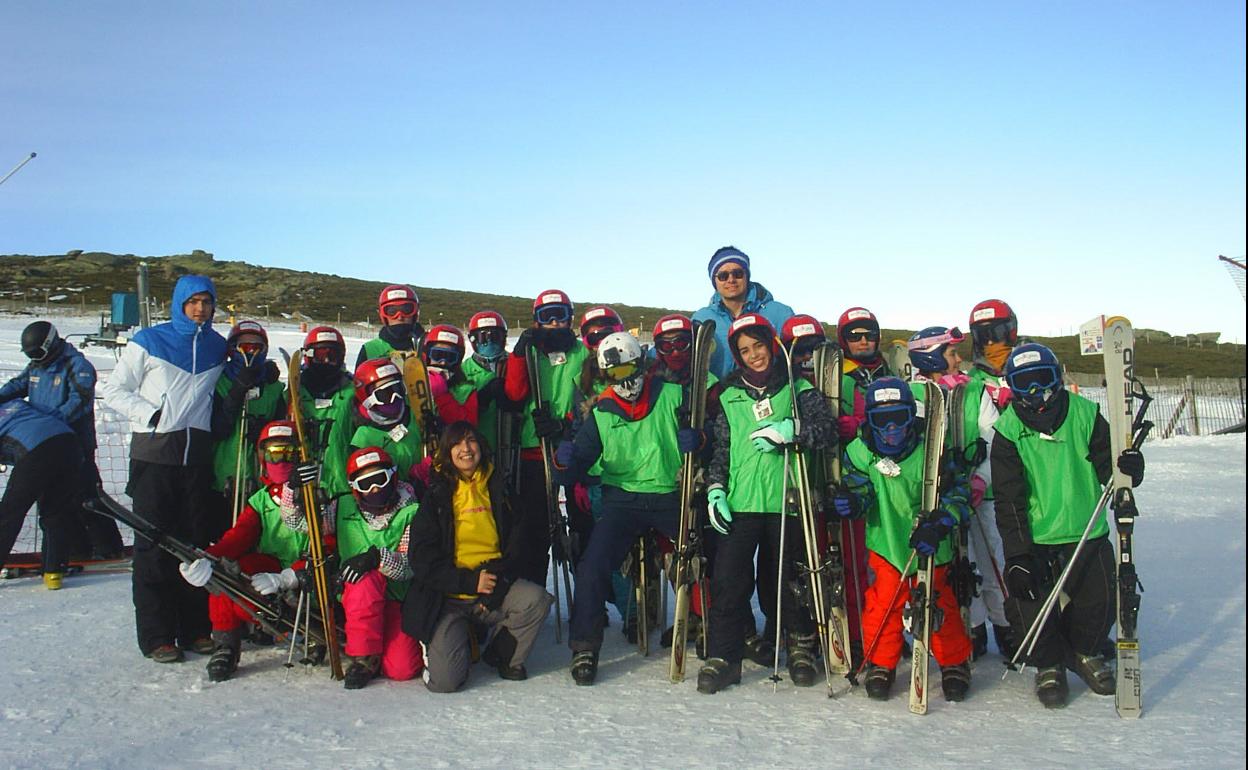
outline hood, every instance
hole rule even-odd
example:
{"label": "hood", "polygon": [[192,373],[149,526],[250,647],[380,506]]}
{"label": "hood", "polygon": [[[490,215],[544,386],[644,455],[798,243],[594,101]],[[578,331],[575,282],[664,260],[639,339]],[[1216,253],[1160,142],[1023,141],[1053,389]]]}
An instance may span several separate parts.
{"label": "hood", "polygon": [[[185,302],[196,293],[209,292],[216,302],[217,297],[215,286],[208,276],[190,274],[183,276],[178,280],[174,288],[170,310],[171,321],[175,329],[180,333],[192,336],[197,330],[197,324],[187,317],[182,309]],[[211,319],[203,325],[202,331],[207,331],[212,329]]]}

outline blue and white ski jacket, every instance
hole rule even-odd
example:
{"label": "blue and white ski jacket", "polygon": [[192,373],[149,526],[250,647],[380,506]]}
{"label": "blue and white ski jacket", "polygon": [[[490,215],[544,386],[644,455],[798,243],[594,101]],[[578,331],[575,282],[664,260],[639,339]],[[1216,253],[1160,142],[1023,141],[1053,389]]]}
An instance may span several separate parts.
{"label": "blue and white ski jacket", "polygon": [[216,299],[215,287],[207,276],[187,275],[179,279],[174,289],[171,307],[171,321],[141,330],[129,342],[111,375],[100,388],[106,404],[129,419],[132,431],[131,458],[147,462],[168,465],[199,465],[211,463],[213,446],[210,430],[213,393],[225,361],[226,340],[211,328],[211,321],[199,325],[185,315],[181,307],[195,293],[208,292]]}
{"label": "blue and white ski jacket", "polygon": [[[709,364],[710,371],[722,380],[737,366],[728,348],[728,332],[732,322],[735,318],[724,305],[717,293],[712,296],[709,304],[693,314],[692,319],[695,323],[710,320],[716,323],[715,333],[716,347],[712,352]],[[770,322],[779,334],[784,322],[794,315],[792,308],[786,304],[776,301],[770,292],[761,284],[751,281],[747,293],[747,299],[741,313],[759,313]]]}
{"label": "blue and white ski jacket", "polygon": [[96,445],[94,414],[94,403],[97,375],[95,367],[76,349],[62,340],[61,350],[54,359],[45,363],[31,363],[19,374],[0,387],[0,403],[25,397],[31,405],[43,412],[57,417],[72,428],[86,448],[94,449]]}
{"label": "blue and white ski jacket", "polygon": [[19,462],[31,451],[50,438],[73,432],[59,418],[45,413],[37,409],[24,400],[19,399],[0,404],[0,463],[15,465]]}

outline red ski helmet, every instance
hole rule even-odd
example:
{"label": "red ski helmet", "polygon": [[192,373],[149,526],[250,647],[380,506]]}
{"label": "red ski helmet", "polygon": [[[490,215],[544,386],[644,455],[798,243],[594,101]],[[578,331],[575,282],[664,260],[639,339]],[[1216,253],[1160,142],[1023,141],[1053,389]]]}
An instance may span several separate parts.
{"label": "red ski helmet", "polygon": [[346,471],[348,478],[352,478],[358,475],[361,471],[374,467],[394,467],[395,463],[390,456],[383,448],[372,446],[356,449],[347,458]]}
{"label": "red ski helmet", "polygon": [[691,334],[693,333],[693,323],[689,317],[679,314],[669,314],[658,319],[653,329],[652,337],[656,338],[665,333],[682,331]]}
{"label": "red ski helmet", "polygon": [[848,335],[852,333],[861,334],[861,333],[874,334],[878,343],[880,332],[878,320],[872,312],[862,307],[851,307],[842,313],[838,320],[837,329],[838,343],[843,349],[848,350]]}
{"label": "red ski helmet", "polygon": [[358,497],[392,489],[397,472],[397,468],[389,454],[379,447],[370,446],[355,450],[347,459],[346,470],[347,479],[354,496]]}
{"label": "red ski helmet", "polygon": [[821,323],[812,316],[804,314],[797,314],[786,320],[782,327],[781,334],[782,341],[786,347],[791,347],[795,340],[806,337],[813,337],[822,340],[827,338]]}
{"label": "red ski helmet", "polygon": [[467,326],[468,335],[472,337],[475,332],[485,329],[500,329],[505,336],[508,329],[505,319],[500,313],[492,310],[486,310],[475,313],[470,319]]}
{"label": "red ski helmet", "polygon": [[989,299],[976,304],[970,314],[969,323],[974,350],[981,350],[989,341],[1003,342],[1012,346],[1016,344],[1018,339],[1018,331],[1017,316],[1007,303],[998,299]]}
{"label": "red ski helmet", "polygon": [[536,298],[533,303],[534,320],[540,324],[557,321],[561,319],[570,323],[574,310],[574,305],[566,293],[558,289],[552,289],[541,292]]}
{"label": "red ski helmet", "polygon": [[279,443],[292,445],[296,447],[296,454],[292,455],[291,462],[297,459],[297,447],[298,441],[297,430],[294,422],[287,420],[276,420],[266,424],[261,430],[255,446],[257,460],[261,469],[265,467],[264,452],[266,445]]}
{"label": "red ski helmet", "polygon": [[[438,324],[429,329],[424,339],[421,355],[427,365],[435,367],[453,367],[462,361],[466,353],[466,345],[463,334],[457,327],[447,324]],[[446,351],[449,347],[457,353],[453,356],[447,355],[438,351]]]}
{"label": "red ski helmet", "polygon": [[591,350],[595,350],[600,342],[607,336],[612,333],[624,331],[624,324],[618,313],[608,306],[600,305],[589,308],[583,315],[579,327],[579,332],[585,345]]}
{"label": "red ski helmet", "polygon": [[[310,329],[303,341],[304,359],[308,362],[318,361],[324,363],[334,363],[341,365],[345,360],[346,347],[344,338],[338,330],[329,326],[318,326]],[[330,351],[334,354],[332,358],[322,353],[317,353],[321,350]]]}
{"label": "red ski helmet", "polygon": [[353,382],[355,389],[355,396],[358,402],[362,402],[376,389],[393,381],[402,381],[402,373],[396,364],[388,358],[374,358],[362,362],[356,369],[353,376]]}
{"label": "red ski helmet", "polygon": [[227,337],[227,347],[233,348],[236,342],[237,338],[245,334],[254,334],[260,336],[263,340],[267,350],[268,345],[268,340],[267,333],[263,327],[258,321],[252,320],[239,320],[230,330]]}
{"label": "red ski helmet", "polygon": [[412,311],[410,315],[415,319],[419,319],[420,301],[415,291],[408,285],[387,285],[379,294],[378,304],[379,312],[384,317],[395,314],[393,312],[387,313],[387,307],[410,303]]}
{"label": "red ski helmet", "polygon": [[739,368],[743,363],[735,343],[739,334],[748,329],[761,329],[764,335],[771,340],[771,351],[773,359],[780,354],[779,343],[774,327],[765,317],[757,313],[746,313],[735,319],[729,328],[728,341],[729,348],[734,360]]}

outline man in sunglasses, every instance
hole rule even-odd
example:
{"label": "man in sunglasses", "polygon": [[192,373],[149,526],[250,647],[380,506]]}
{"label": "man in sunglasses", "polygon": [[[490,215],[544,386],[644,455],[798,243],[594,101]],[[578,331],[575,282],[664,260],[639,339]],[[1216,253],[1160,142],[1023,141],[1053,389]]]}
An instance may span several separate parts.
{"label": "man in sunglasses", "polygon": [[[540,293],[533,302],[533,325],[522,332],[508,360],[505,376],[505,395],[510,401],[523,403],[524,420],[520,428],[521,459],[519,473],[519,493],[514,504],[525,535],[522,539],[527,548],[517,556],[517,571],[520,577],[545,586],[551,540],[548,505],[555,501],[547,501],[541,439],[557,441],[564,433],[572,415],[575,394],[579,392],[580,376],[589,351],[575,335],[571,327],[574,309],[570,298],[562,290],[552,289]],[[530,390],[527,357],[530,347],[538,351],[537,359],[544,403],[536,403]]]}
{"label": "man in sunglasses", "polygon": [[382,325],[378,337],[368,341],[362,347],[356,361],[356,367],[368,359],[391,357],[394,352],[413,351],[419,353],[425,331],[419,322],[420,301],[415,291],[407,285],[389,285],[380,292],[378,303],[379,316]]}
{"label": "man in sunglasses", "polygon": [[1095,694],[1110,695],[1116,686],[1114,670],[1101,651],[1115,621],[1116,559],[1106,514],[1096,506],[1114,465],[1138,487],[1144,475],[1144,457],[1137,449],[1125,449],[1117,459],[1112,457],[1108,423],[1095,403],[1065,389],[1059,361],[1048,347],[1030,342],[1014,349],[1005,363],[1005,377],[1013,396],[996,423],[990,456],[996,521],[1005,549],[1004,577],[1009,596],[1005,606],[1016,639],[1021,639],[1039,615],[1041,607],[1076,548],[1093,514],[1097,518],[1062,590],[1068,601],[1050,615],[1027,662],[1036,667],[1035,693],[1045,708],[1063,708],[1068,694],[1066,668],[1073,669]]}
{"label": "man in sunglasses", "polygon": [[218,380],[213,398],[212,432],[215,443],[213,466],[213,488],[218,494],[222,531],[236,521],[244,502],[256,489],[259,468],[254,453],[246,450],[254,445],[263,426],[286,415],[285,391],[276,364],[267,359],[268,335],[258,321],[242,320],[232,327],[227,337],[226,363]]}
{"label": "man in sunglasses", "polygon": [[716,292],[707,305],[694,313],[692,319],[695,323],[710,320],[716,323],[716,346],[711,355],[710,370],[718,378],[724,378],[736,365],[729,351],[727,332],[735,319],[746,313],[759,313],[778,329],[794,314],[791,307],[776,300],[762,284],[751,280],[750,258],[742,251],[733,246],[725,246],[715,251],[708,264],[708,274]]}
{"label": "man in sunglasses", "polygon": [[[136,512],[166,532],[203,548],[220,532],[213,504],[212,477],[213,446],[211,428],[213,394],[225,362],[226,340],[211,327],[216,305],[215,287],[207,276],[185,275],[176,282],[170,307],[171,321],[140,330],[125,347],[111,375],[100,388],[107,406],[129,419],[132,433],[128,490]],[[189,586],[178,576],[178,561],[144,538],[136,535],[132,579],[139,650],[158,663],[182,661],[184,647],[205,655],[212,652],[206,592]]]}
{"label": "man in sunglasses", "polygon": [[[50,322],[37,321],[24,328],[21,337],[21,349],[30,362],[19,374],[0,387],[0,403],[23,398],[40,411],[59,418],[69,426],[78,437],[83,456],[80,496],[84,501],[94,498],[100,479],[94,456],[97,445],[94,404],[97,375],[94,366],[77,350],[63,340]],[[66,524],[69,540],[65,545],[68,553],[107,559],[121,556],[123,543],[115,521],[106,516],[88,511],[84,508],[81,513],[70,517]]]}

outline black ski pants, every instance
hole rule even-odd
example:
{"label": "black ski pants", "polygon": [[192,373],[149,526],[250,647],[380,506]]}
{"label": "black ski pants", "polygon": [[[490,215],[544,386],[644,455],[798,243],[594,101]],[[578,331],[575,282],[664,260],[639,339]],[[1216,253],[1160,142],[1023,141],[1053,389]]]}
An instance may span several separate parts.
{"label": "black ski pants", "polygon": [[[208,614],[208,594],[204,589],[192,587],[182,578],[178,569],[179,561],[136,532],[133,563],[132,590],[138,646],[145,655],[161,645],[179,643],[185,647],[196,640],[210,635],[211,627]],[[214,510],[211,501],[211,465],[179,466],[155,464],[131,459],[127,492],[133,500],[134,511],[163,532],[203,548],[220,534],[219,512]]]}
{"label": "black ski pants", "polygon": [[4,494],[0,501],[0,565],[7,561],[29,510],[37,503],[44,536],[44,565],[46,570],[63,571],[68,557],[69,541],[73,528],[77,526],[77,509],[81,506],[80,487],[77,482],[82,455],[76,435],[66,433],[51,437],[32,449],[11,468]]}
{"label": "black ski pants", "polygon": [[[1032,654],[1026,661],[1038,669],[1066,663],[1068,652],[1089,655],[1098,652],[1115,622],[1116,608],[1116,556],[1108,535],[1086,543],[1063,588],[1063,594],[1069,598],[1064,607],[1055,607],[1042,628]],[[1034,545],[1033,551],[1047,568],[1044,592],[1046,597],[1075,549],[1074,543],[1056,546]],[[1038,601],[1027,601],[1012,597],[1006,601],[1006,611],[1016,638],[1021,640],[1037,617],[1045,599],[1043,595]]]}
{"label": "black ski pants", "polygon": [[[779,555],[781,516],[774,514],[734,514],[732,529],[727,536],[716,534],[716,561],[711,583],[711,597],[708,642],[708,656],[725,659],[729,664],[739,663],[743,657],[746,628],[755,628],[749,599],[755,587],[755,552],[764,549]],[[788,587],[796,577],[795,563],[804,557],[804,541],[800,521],[791,515],[785,523],[785,542],[782,578],[784,582],[780,607],[784,630],[804,634],[813,633],[814,625],[807,611],[799,606],[795,594]],[[771,584],[774,592],[774,575]]]}

